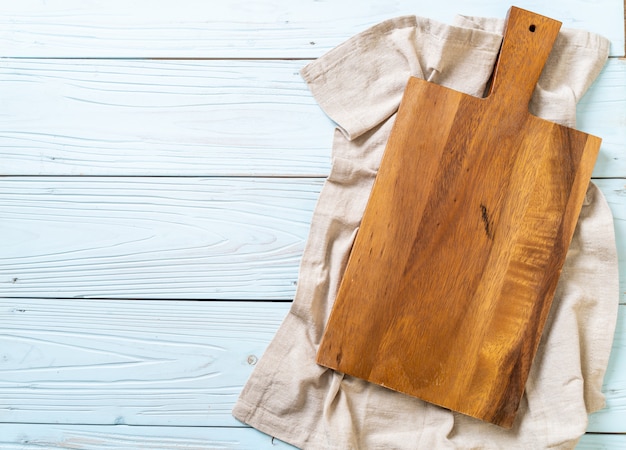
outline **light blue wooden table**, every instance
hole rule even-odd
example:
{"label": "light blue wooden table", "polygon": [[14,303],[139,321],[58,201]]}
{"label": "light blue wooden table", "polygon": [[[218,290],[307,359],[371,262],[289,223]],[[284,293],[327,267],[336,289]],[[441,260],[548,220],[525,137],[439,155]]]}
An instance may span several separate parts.
{"label": "light blue wooden table", "polygon": [[[418,14],[449,22],[456,13],[504,17],[509,5],[498,1],[391,2],[378,0],[332,2],[275,0],[204,2],[197,0],[159,1],[1,0],[0,9],[0,187],[0,449],[61,448],[84,449],[117,448],[183,449],[210,448],[262,449],[289,447],[237,422],[229,415],[236,397],[287,312],[295,290],[298,267],[316,199],[328,170],[333,125],[314,102],[297,72],[302,66],[366,27],[397,15]],[[517,1],[519,6],[563,20],[565,25],[599,32],[611,40],[611,60],[579,106],[579,128],[605,138],[593,177],[613,207],[621,264],[621,302],[618,328],[605,383],[607,408],[591,416],[588,431],[578,448],[626,448],[626,63],[624,56],[624,16],[622,0],[556,0],[551,2]]]}

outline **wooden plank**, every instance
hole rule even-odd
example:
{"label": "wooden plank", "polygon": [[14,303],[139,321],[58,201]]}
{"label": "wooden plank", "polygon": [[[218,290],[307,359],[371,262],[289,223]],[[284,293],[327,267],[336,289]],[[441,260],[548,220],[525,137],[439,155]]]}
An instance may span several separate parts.
{"label": "wooden plank", "polygon": [[[211,178],[104,178],[6,177],[0,179],[0,282],[0,297],[71,297],[217,299],[293,299],[299,262],[307,235],[313,209],[322,184],[320,179]],[[626,188],[623,180],[596,180],[613,207],[619,249],[622,301],[626,298],[626,207]]]}
{"label": "wooden plank", "polygon": [[605,376],[603,390],[606,397],[606,407],[600,411],[590,415],[589,418],[588,431],[597,432],[619,432],[626,433],[626,304],[622,303],[619,308],[618,319],[611,355]]}
{"label": "wooden plank", "polygon": [[[3,450],[58,449],[97,450],[105,448],[148,448],[156,450],[168,450],[175,448],[180,450],[215,449],[286,450],[295,448],[277,439],[273,439],[269,436],[251,428],[175,427],[153,426],[100,426],[96,425],[84,426],[61,425],[3,424],[0,428],[0,446]],[[597,450],[601,449],[620,450],[626,449],[626,434],[585,434],[576,446],[576,450]]]}
{"label": "wooden plank", "polygon": [[[245,175],[281,176],[326,176],[329,170],[333,124],[316,104],[298,72],[308,61],[156,61],[134,60],[38,60],[4,59],[0,61],[0,94],[3,100],[3,113],[0,117],[0,150],[1,172],[6,175],[103,175],[182,176]],[[626,177],[626,157],[622,148],[626,138],[626,61],[612,58],[578,106],[578,129],[604,138],[594,173],[596,177]]]}
{"label": "wooden plank", "polygon": [[[177,426],[236,426],[241,425],[229,414],[254,365],[273,337],[290,306],[288,302],[230,302],[87,300],[0,299],[0,346],[2,357],[0,368],[0,423],[36,423]],[[612,356],[605,382],[608,408],[591,416],[590,431],[626,432],[626,305],[622,305]]]}
{"label": "wooden plank", "polygon": [[626,178],[626,157],[624,157],[624,144],[626,140],[626,59],[610,59],[601,73],[577,106],[577,129],[599,136],[603,139],[602,146],[592,176],[605,178],[616,177]]}
{"label": "wooden plank", "polygon": [[100,450],[105,448],[120,449],[130,449],[143,448],[153,450],[192,450],[205,449],[226,450],[230,449],[245,450],[287,450],[296,448],[249,427],[230,427],[226,428],[204,427],[142,426],[127,426],[123,425],[111,426],[86,425],[78,426],[64,425],[2,424],[0,428],[0,447],[4,450],[55,449]]}
{"label": "wooden plank", "polygon": [[1,299],[0,304],[0,347],[2,351],[2,363],[0,367],[0,422],[31,423],[158,425],[194,426],[241,426],[230,413],[239,392],[286,314],[291,303],[239,302],[209,302],[86,300]]}
{"label": "wooden plank", "polygon": [[616,245],[619,259],[618,263],[620,283],[620,304],[626,304],[626,180],[622,179],[597,179],[593,182],[598,186],[605,196],[613,215],[615,229]]}
{"label": "wooden plank", "polygon": [[583,436],[582,436],[576,448],[578,450],[600,450],[604,449],[609,450],[626,450],[626,434],[593,434],[589,433]]}
{"label": "wooden plank", "polygon": [[3,113],[0,117],[0,157],[3,175],[191,175],[202,176],[225,175],[322,175],[328,174],[333,125],[316,104],[298,72],[307,61],[246,61],[44,60],[0,60],[0,72]]}
{"label": "wooden plank", "polygon": [[0,179],[0,284],[0,297],[71,297],[234,299],[291,299],[294,295],[299,263],[309,228],[312,212],[322,184],[320,179],[218,178],[153,178],[8,177]]}
{"label": "wooden plank", "polygon": [[[457,14],[504,17],[509,5],[493,0],[472,4],[460,0],[421,3],[417,6],[407,2],[388,2],[384,0],[365,0],[356,5],[351,2],[337,3],[317,2],[312,0],[296,2],[272,0],[208,3],[197,0],[181,0],[175,3],[155,3],[148,0],[129,2],[121,0],[89,2],[70,0],[42,3],[36,0],[23,0],[19,2],[4,2],[0,7],[0,55],[4,57],[199,57],[203,58],[316,57],[358,32],[385,19],[400,15],[415,14],[449,22]],[[584,28],[601,34],[611,39],[613,55],[624,55],[623,5],[621,0],[600,0],[593,2],[582,0],[559,0],[548,3],[537,0],[519,0],[516,5],[562,21],[566,27]]]}

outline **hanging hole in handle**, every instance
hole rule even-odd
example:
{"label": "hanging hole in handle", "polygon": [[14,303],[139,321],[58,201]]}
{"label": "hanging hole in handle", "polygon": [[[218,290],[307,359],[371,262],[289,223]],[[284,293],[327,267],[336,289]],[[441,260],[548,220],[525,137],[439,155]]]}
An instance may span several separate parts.
{"label": "hanging hole in handle", "polygon": [[529,27],[529,31],[531,32],[535,32],[536,28],[537,27],[533,24],[532,23]]}

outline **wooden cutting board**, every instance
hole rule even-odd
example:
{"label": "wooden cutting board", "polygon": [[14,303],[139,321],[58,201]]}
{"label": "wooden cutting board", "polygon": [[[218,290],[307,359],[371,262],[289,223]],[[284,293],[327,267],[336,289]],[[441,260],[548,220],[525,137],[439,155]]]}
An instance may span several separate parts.
{"label": "wooden cutting board", "polygon": [[599,138],[537,118],[527,111],[531,95],[558,33],[561,22],[513,7],[509,12],[503,43],[488,97],[477,98],[415,78],[410,78],[316,358],[319,364],[507,428],[512,426],[582,204],[601,142]]}

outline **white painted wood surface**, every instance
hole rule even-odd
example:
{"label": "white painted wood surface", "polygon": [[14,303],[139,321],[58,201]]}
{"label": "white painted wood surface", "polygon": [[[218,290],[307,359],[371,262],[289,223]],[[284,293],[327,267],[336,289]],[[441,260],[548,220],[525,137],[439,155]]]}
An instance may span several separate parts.
{"label": "white painted wood surface", "polygon": [[[164,61],[142,60],[10,60],[0,60],[3,112],[0,116],[0,158],[3,174],[10,175],[125,175],[211,176],[215,175],[326,176],[329,170],[328,150],[331,142],[333,125],[311,97],[298,71],[309,61]],[[626,157],[623,146],[626,136],[626,60],[611,59],[578,107],[578,129],[603,137],[603,142],[594,173],[595,177],[616,177],[626,173]],[[25,113],[38,123],[35,129],[31,120],[24,120]]]}
{"label": "white painted wood surface", "polygon": [[4,450],[78,449],[84,450],[120,449],[173,450],[282,450],[287,450],[296,448],[250,428],[181,427],[143,426],[134,426],[118,425],[114,426],[74,425],[13,425],[0,425],[0,447]]}
{"label": "white painted wood surface", "polygon": [[[298,73],[302,66],[364,28],[396,15],[417,14],[449,22],[456,13],[502,17],[509,5],[496,1],[392,2],[376,0],[342,2],[250,0],[216,2],[123,0],[0,1],[0,211],[0,449],[57,448],[213,448],[236,449],[291,448],[235,421],[229,412],[241,388],[287,311],[294,293],[299,261],[317,196],[328,170],[333,125],[312,99]],[[611,59],[578,107],[578,128],[605,138],[594,174],[614,213],[620,258],[620,317],[604,386],[608,407],[590,417],[589,428],[578,449],[626,448],[626,61],[615,57],[624,55],[623,0],[521,1],[518,5],[563,20],[564,25],[598,32],[611,39]]]}
{"label": "white painted wood surface", "polygon": [[[5,297],[98,298],[227,299],[290,300],[295,293],[300,257],[305,243],[314,206],[322,184],[322,179],[276,178],[239,178],[125,177],[103,178],[81,177],[0,177],[0,273],[0,295]],[[626,187],[623,179],[599,179],[595,182],[603,190],[614,212],[617,237],[622,248],[626,244]],[[622,281],[626,279],[626,262],[621,252]]]}
{"label": "white painted wood surface", "polygon": [[299,262],[309,228],[312,212],[323,181],[319,179],[275,178],[192,178],[172,177],[158,178],[9,177],[0,179],[0,275],[0,295],[10,297],[40,296],[53,297],[247,299],[290,300],[295,292]]}
{"label": "white painted wood surface", "polygon": [[[123,425],[114,426],[38,425],[19,425],[0,425],[0,448],[7,450],[71,449],[90,450],[100,450],[106,448],[140,448],[152,450],[204,450],[208,449],[221,450],[283,450],[295,448],[250,428],[175,427],[130,427]],[[605,434],[587,434],[581,438],[576,450],[626,450],[626,439],[619,435]]]}
{"label": "white painted wood surface", "polygon": [[[0,346],[3,360],[0,372],[0,423],[50,423],[50,411],[54,411],[54,422],[67,424],[189,426],[240,426],[230,413],[238,394],[290,307],[290,302],[225,302],[90,300],[6,299],[0,301]],[[625,431],[626,417],[626,303],[620,307],[619,320],[611,359],[605,380],[608,407],[590,417],[590,430],[597,432]]]}
{"label": "white painted wood surface", "polygon": [[287,312],[290,302],[225,302],[85,300],[6,299],[0,302],[0,343],[2,362],[0,373],[0,422],[17,423],[50,423],[52,410],[55,423],[107,425],[241,426],[229,413],[241,389]]}
{"label": "white painted wood surface", "polygon": [[[209,3],[201,0],[178,0],[174,2],[139,0],[131,2],[123,0],[67,0],[52,2],[36,0],[3,1],[0,5],[0,55],[15,57],[115,57],[244,58],[315,58],[367,27],[391,17],[403,15],[421,15],[450,23],[456,14],[504,17],[511,4],[494,0],[469,2],[461,0],[449,0],[437,2],[391,2],[384,0],[325,2],[310,0],[283,1],[279,0],[229,0]],[[612,55],[624,55],[623,26],[619,19],[623,13],[622,2],[614,0],[564,0],[548,2],[537,0],[518,0],[515,5],[552,17],[557,17],[568,27],[583,28],[602,34],[612,41]]]}
{"label": "white painted wood surface", "polygon": [[[0,61],[3,111],[0,117],[0,159],[3,163],[3,173],[13,175],[173,175],[177,176],[242,175],[288,175],[325,176],[329,168],[328,150],[331,142],[333,125],[313,100],[299,74],[306,61],[238,61],[70,60],[11,59]],[[622,160],[621,152],[611,152],[610,144],[606,152]],[[35,129],[31,120],[24,120],[25,113],[38,122]],[[600,94],[599,103],[609,100]]]}

